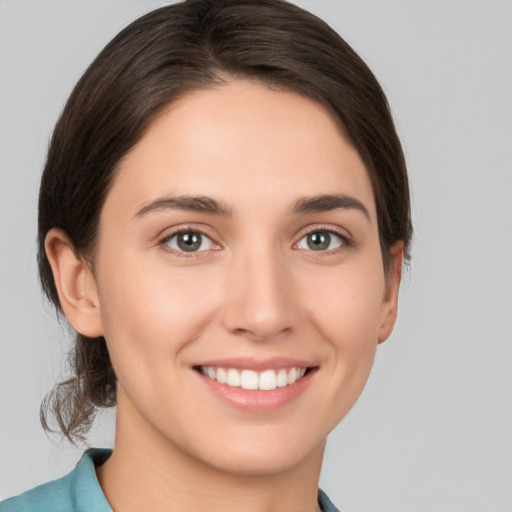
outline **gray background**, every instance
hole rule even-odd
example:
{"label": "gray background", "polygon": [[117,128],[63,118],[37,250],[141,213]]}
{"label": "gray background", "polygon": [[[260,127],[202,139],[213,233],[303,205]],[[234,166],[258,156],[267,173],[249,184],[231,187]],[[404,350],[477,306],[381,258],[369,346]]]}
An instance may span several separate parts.
{"label": "gray background", "polygon": [[[413,1],[409,0],[304,0],[296,2],[327,20],[368,62],[387,92],[405,148],[410,171],[416,232],[412,267],[402,286],[400,319],[392,338],[380,347],[370,382],[352,412],[330,437],[321,484],[344,512],[512,511],[512,165],[512,0]],[[144,0],[0,0],[0,413],[0,498],[5,498],[70,470],[81,453],[64,442],[47,438],[38,424],[38,404],[62,369],[68,338],[40,297],[35,266],[36,207],[39,178],[48,138],[62,105],[76,80],[104,44],[133,18],[164,3]],[[89,444],[98,446],[112,444],[112,414],[104,415]]]}

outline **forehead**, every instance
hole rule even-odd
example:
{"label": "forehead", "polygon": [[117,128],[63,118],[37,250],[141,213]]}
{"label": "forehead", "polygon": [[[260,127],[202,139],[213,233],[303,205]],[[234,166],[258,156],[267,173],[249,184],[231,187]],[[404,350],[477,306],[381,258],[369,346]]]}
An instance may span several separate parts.
{"label": "forehead", "polygon": [[213,88],[189,93],[163,110],[152,123],[144,136],[123,159],[106,205],[120,195],[134,210],[147,202],[167,194],[199,194],[215,197],[237,208],[268,200],[278,200],[284,205],[293,201],[296,197],[338,193],[353,195],[366,204],[371,216],[375,215],[373,194],[367,171],[357,152],[344,136],[336,122],[322,105],[296,93],[271,89],[264,85],[247,81],[232,81]]}

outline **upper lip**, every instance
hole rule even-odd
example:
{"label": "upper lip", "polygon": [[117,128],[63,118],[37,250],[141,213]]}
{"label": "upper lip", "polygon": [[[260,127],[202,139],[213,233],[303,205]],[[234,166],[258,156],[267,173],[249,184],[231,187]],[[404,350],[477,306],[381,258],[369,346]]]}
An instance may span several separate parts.
{"label": "upper lip", "polygon": [[194,367],[199,367],[232,368],[241,370],[248,369],[248,370],[261,371],[271,369],[277,369],[297,367],[300,368],[311,368],[317,366],[313,361],[281,356],[263,359],[261,359],[250,357],[242,357],[210,360],[198,362],[192,365]]}

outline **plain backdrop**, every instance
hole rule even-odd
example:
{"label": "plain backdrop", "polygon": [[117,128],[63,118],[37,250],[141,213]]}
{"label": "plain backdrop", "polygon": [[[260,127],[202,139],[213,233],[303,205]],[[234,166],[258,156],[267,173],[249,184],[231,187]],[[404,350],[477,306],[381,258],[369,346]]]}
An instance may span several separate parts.
{"label": "plain backdrop", "polygon": [[[391,338],[379,348],[373,374],[359,402],[329,439],[321,485],[344,512],[512,512],[512,0],[304,0],[296,2],[328,21],[365,59],[387,92],[408,161],[414,206],[415,236],[412,265],[403,282],[398,326]],[[137,16],[165,2],[139,0],[0,0],[0,499],[69,472],[82,453],[59,439],[48,439],[39,425],[38,405],[63,368],[69,339],[39,292],[35,262],[36,210],[39,178],[51,129],[74,83],[106,42]],[[113,414],[103,415],[89,442],[96,447],[112,445]]]}

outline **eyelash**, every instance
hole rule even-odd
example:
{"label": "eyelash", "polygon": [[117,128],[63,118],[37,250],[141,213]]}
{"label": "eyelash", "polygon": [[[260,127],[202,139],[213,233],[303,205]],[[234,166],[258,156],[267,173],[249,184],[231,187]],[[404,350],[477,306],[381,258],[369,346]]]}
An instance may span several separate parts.
{"label": "eyelash", "polygon": [[[353,246],[353,240],[340,230],[336,229],[331,226],[316,226],[312,229],[307,229],[301,232],[299,236],[298,241],[293,244],[294,249],[300,251],[307,251],[315,256],[320,255],[332,255],[337,254]],[[222,247],[212,239],[205,230],[197,227],[184,227],[164,236],[159,239],[159,244],[165,252],[172,254],[179,257],[184,257],[188,258],[199,257],[201,252],[206,252],[213,249],[209,249],[198,251],[193,251],[189,252],[177,250],[169,246],[169,241],[182,234],[187,234],[191,233],[198,234],[210,240],[211,244],[218,248],[212,250],[218,250]],[[303,238],[316,233],[326,233],[338,237],[341,241],[341,245],[335,249],[327,250],[300,249],[296,247]]]}
{"label": "eyelash", "polygon": [[322,256],[338,254],[354,246],[353,240],[344,232],[332,226],[323,226],[319,225],[311,229],[307,228],[302,232],[300,233],[298,241],[294,245],[294,247],[298,245],[303,238],[316,233],[326,233],[330,235],[334,235],[341,240],[340,246],[330,250],[320,250],[316,251],[312,249],[296,249],[300,251],[306,250],[313,256]]}
{"label": "eyelash", "polygon": [[190,258],[197,257],[203,252],[207,252],[208,250],[197,251],[193,251],[189,252],[177,250],[173,248],[168,245],[173,238],[182,234],[187,234],[191,233],[198,234],[210,240],[211,244],[217,246],[218,248],[222,247],[214,241],[205,231],[200,228],[196,227],[184,227],[172,232],[159,239],[159,244],[165,252],[169,253],[176,256],[181,257]]}

